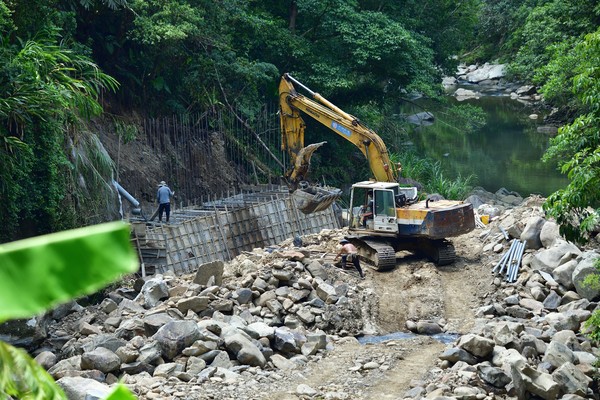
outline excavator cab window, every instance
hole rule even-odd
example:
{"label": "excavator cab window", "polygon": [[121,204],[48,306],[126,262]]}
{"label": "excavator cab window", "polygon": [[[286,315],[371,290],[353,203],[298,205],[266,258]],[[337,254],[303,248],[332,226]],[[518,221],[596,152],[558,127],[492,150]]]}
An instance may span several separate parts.
{"label": "excavator cab window", "polygon": [[393,190],[375,190],[375,197],[374,201],[375,207],[374,213],[376,217],[379,216],[384,216],[395,217],[396,213],[395,204],[395,198]]}

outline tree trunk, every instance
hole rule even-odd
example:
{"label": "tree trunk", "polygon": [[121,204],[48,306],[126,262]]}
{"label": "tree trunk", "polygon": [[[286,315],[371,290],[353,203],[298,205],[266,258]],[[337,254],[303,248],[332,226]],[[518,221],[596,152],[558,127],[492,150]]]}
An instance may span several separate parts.
{"label": "tree trunk", "polygon": [[289,20],[289,30],[293,32],[295,32],[296,24],[296,19],[298,11],[297,6],[297,2],[294,0],[292,0],[290,5]]}

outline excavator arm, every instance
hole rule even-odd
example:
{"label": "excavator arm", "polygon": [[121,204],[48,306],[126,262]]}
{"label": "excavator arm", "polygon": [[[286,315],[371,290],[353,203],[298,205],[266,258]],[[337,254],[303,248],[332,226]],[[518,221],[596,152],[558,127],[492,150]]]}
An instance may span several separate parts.
{"label": "excavator arm", "polygon": [[[292,168],[286,172],[286,177],[293,188],[297,187],[300,182],[307,179],[310,160],[313,152],[325,142],[304,146],[304,136],[305,124],[301,116],[302,112],[318,121],[343,138],[354,144],[364,155],[376,180],[386,182],[396,182],[397,172],[396,166],[390,162],[387,149],[381,138],[373,131],[364,125],[355,117],[345,112],[317,93],[312,91],[288,74],[284,74],[280,81],[279,90],[280,119],[282,139],[282,149],[289,154]],[[300,87],[310,95],[312,99],[306,97],[298,93],[294,85]]]}

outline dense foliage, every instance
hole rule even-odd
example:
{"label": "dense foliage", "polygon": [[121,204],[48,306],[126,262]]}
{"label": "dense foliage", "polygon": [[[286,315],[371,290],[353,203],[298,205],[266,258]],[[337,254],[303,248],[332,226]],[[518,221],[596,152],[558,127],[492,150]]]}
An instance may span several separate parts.
{"label": "dense foliage", "polygon": [[[133,111],[151,116],[221,109],[242,110],[241,119],[251,119],[264,103],[275,101],[279,76],[289,71],[350,112],[367,108],[377,111],[368,113],[366,122],[397,137],[396,124],[385,119],[391,104],[410,92],[438,94],[441,72],[452,70],[458,61],[454,58],[471,36],[479,0],[468,0],[458,3],[446,0],[410,1],[399,4],[378,1],[306,0],[273,1],[213,0],[182,0],[167,2],[155,0],[0,0],[0,28],[2,32],[0,71],[1,180],[0,193],[5,207],[0,211],[1,241],[97,222],[108,216],[109,183],[115,168],[93,133],[86,128],[85,120],[102,112],[101,101],[115,115],[125,115]],[[323,164],[341,168],[323,173],[332,179],[348,180],[347,171],[352,169],[352,159],[329,163],[325,154]]]}
{"label": "dense foliage", "polygon": [[[547,100],[577,119],[554,141],[549,156],[576,157],[563,165],[564,171],[581,180],[583,170],[595,176],[593,127],[596,123],[593,86],[576,83],[591,80],[594,55],[593,37],[583,38],[597,30],[600,8],[593,0],[466,0],[458,2],[446,0],[387,2],[368,0],[290,0],[286,1],[202,0],[159,1],[155,0],[0,0],[0,29],[2,33],[0,68],[0,156],[0,194],[5,206],[0,212],[3,240],[43,233],[102,220],[108,215],[109,183],[115,167],[84,121],[102,112],[101,104],[118,117],[134,111],[149,116],[223,109],[241,110],[240,120],[253,119],[264,103],[275,101],[279,76],[288,71],[345,110],[360,117],[397,151],[405,131],[392,111],[400,99],[414,93],[440,95],[440,77],[462,61],[487,61],[497,59],[508,62],[513,77],[537,84]],[[593,225],[596,213],[580,212],[584,200],[594,209],[595,196],[581,192],[584,183],[574,180],[574,184],[552,198],[549,208],[562,221],[582,220],[584,231]],[[351,156],[338,158],[333,152],[318,154],[314,160],[318,176],[329,183],[352,181],[357,150],[345,142],[340,147]],[[448,123],[477,129],[484,119],[473,110],[448,110]],[[455,183],[440,175],[437,186],[466,185],[460,177]]]}
{"label": "dense foliage", "polygon": [[[553,139],[546,155],[547,159],[556,158],[560,160],[561,170],[568,175],[570,182],[567,187],[556,192],[549,197],[545,205],[546,210],[555,217],[561,226],[561,231],[568,239],[582,241],[589,239],[590,234],[598,232],[600,221],[600,154],[600,69],[600,30],[585,37],[567,57],[579,61],[572,65],[573,78],[570,86],[578,101],[581,114],[571,123],[561,128],[557,137]],[[551,85],[563,84],[565,80],[557,79],[548,84],[551,91]]]}

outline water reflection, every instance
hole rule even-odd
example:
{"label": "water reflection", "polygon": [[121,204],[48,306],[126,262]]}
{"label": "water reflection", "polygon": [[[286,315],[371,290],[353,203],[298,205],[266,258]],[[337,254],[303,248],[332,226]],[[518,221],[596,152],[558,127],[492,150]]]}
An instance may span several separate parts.
{"label": "water reflection", "polygon": [[[464,177],[474,173],[478,176],[477,184],[492,193],[502,187],[518,192],[523,196],[535,193],[546,196],[567,184],[567,179],[556,170],[556,166],[541,162],[541,158],[549,144],[549,135],[537,131],[542,122],[531,120],[528,116],[533,112],[530,106],[505,96],[485,96],[478,99],[465,100],[459,104],[471,104],[482,108],[487,113],[487,125],[474,133],[466,133],[456,126],[450,126],[443,121],[443,109],[438,105],[421,100],[417,106],[409,104],[402,106],[401,112],[408,115],[426,110],[431,111],[436,117],[435,122],[428,126],[415,127],[408,134],[418,154],[440,161],[445,172],[451,177],[455,177],[459,174]],[[458,104],[455,98],[450,98],[451,103]]]}

